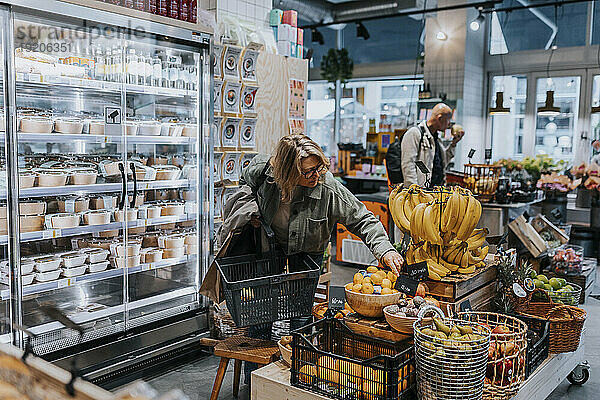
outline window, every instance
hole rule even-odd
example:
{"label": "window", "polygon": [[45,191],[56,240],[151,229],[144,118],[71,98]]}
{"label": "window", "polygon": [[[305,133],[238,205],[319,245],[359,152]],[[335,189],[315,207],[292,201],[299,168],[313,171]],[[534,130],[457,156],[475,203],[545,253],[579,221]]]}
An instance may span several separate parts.
{"label": "window", "polygon": [[[591,134],[590,138],[590,142],[594,140],[600,139],[600,113],[593,113],[590,118],[591,122],[591,128],[590,132]],[[592,106],[596,107],[600,107],[600,75],[596,75],[593,77],[592,98]]]}
{"label": "window", "polygon": [[496,76],[492,78],[490,106],[496,105],[496,92],[501,91],[504,93],[504,107],[510,108],[510,114],[496,114],[490,116],[491,126],[493,155],[495,159],[512,158],[523,158],[523,142],[525,111],[527,87],[527,79],[523,76]]}
{"label": "window", "polygon": [[[366,146],[366,134],[369,130],[370,120],[374,120],[376,128],[380,127],[378,131],[392,131],[396,129],[405,128],[414,124],[417,111],[417,102],[419,86],[423,84],[423,80],[390,79],[392,80],[378,80],[354,81],[347,83],[343,91],[340,114],[341,120],[339,141],[343,143],[361,143]],[[307,119],[307,134],[323,147],[324,151],[329,155],[337,153],[337,144],[334,135],[334,115],[335,95],[332,83],[313,82],[308,84]]]}
{"label": "window", "polygon": [[[554,27],[555,13],[554,7],[542,7],[526,10],[515,10],[509,13],[493,13],[491,18],[490,43],[490,54],[500,54],[510,52],[549,48],[549,43],[552,43],[553,33],[556,32],[555,44],[559,47],[578,46],[585,46],[585,40],[587,16],[587,2],[562,5],[557,10],[557,28]],[[496,6],[500,8],[519,5],[512,0],[505,0]]]}
{"label": "window", "polygon": [[[536,137],[535,154],[548,154],[555,160],[564,160],[570,163],[574,157],[573,137],[577,129],[580,89],[580,76],[572,77],[554,77],[537,79],[536,94],[536,118],[535,131]],[[547,90],[554,90],[554,105],[560,108],[560,114],[556,116],[542,116],[537,114],[537,108],[545,104]]]}
{"label": "window", "polygon": [[600,1],[594,1],[593,17],[592,34],[592,44],[600,44],[600,23],[598,23],[598,19],[600,18]]}

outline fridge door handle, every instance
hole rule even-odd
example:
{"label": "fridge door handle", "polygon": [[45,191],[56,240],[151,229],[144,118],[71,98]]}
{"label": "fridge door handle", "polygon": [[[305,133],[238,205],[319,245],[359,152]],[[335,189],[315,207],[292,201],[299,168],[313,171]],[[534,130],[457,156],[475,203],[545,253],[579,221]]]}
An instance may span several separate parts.
{"label": "fridge door handle", "polygon": [[137,179],[135,169],[135,165],[132,161],[130,164],[131,171],[132,171],[134,186],[133,198],[131,202],[130,203],[130,208],[135,208],[135,206],[137,198]]}
{"label": "fridge door handle", "polygon": [[121,174],[122,180],[122,189],[121,198],[119,204],[119,210],[123,210],[126,198],[127,198],[127,185],[124,166],[122,162],[119,162],[118,166]]}

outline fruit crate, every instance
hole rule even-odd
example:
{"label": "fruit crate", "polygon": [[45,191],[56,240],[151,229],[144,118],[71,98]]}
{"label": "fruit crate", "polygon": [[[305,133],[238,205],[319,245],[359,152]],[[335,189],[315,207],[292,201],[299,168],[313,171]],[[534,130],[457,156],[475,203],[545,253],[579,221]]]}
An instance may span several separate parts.
{"label": "fruit crate", "polygon": [[501,167],[496,165],[480,164],[464,164],[464,172],[463,185],[468,189],[482,202],[489,202],[494,198],[498,184]]}
{"label": "fruit crate", "polygon": [[374,400],[402,400],[415,398],[415,387],[416,377],[415,373],[414,350],[412,343],[408,341],[394,342],[354,333],[341,319],[325,318],[292,332],[292,346],[291,385],[335,399]]}
{"label": "fruit crate", "polygon": [[[525,322],[528,327],[528,334],[527,338],[528,342],[526,357],[525,379],[527,379],[541,364],[549,355],[549,322],[540,319],[528,317],[520,315],[512,315],[515,317]],[[530,341],[529,332],[535,332],[539,338],[535,341]]]}

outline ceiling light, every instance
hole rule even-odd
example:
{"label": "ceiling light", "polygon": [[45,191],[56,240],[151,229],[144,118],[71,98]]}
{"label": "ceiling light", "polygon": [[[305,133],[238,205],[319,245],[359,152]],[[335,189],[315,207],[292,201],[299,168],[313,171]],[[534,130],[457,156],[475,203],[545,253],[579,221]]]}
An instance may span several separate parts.
{"label": "ceiling light", "polygon": [[600,113],[600,105],[596,105],[598,106],[593,106],[591,110],[591,113]]}
{"label": "ceiling light", "polygon": [[313,42],[317,42],[321,45],[324,45],[325,42],[322,33],[315,28],[312,28],[311,33],[311,41]]}
{"label": "ceiling light", "polygon": [[447,40],[447,36],[444,32],[440,31],[438,33],[437,31],[436,38],[438,40],[443,41]]}
{"label": "ceiling light", "polygon": [[356,33],[357,37],[361,38],[361,37],[365,39],[363,40],[368,40],[370,37],[370,35],[367,29],[363,24],[362,22],[357,22],[356,25]]}
{"label": "ceiling light", "polygon": [[473,31],[478,31],[485,20],[485,18],[480,9],[479,14],[470,24],[470,29]]}
{"label": "ceiling light", "polygon": [[510,112],[510,108],[504,107],[503,98],[504,93],[501,91],[497,92],[496,93],[495,104],[494,106],[489,108],[489,114],[492,115],[509,114]]}
{"label": "ceiling light", "polygon": [[554,104],[554,91],[548,90],[546,93],[546,100],[544,106],[538,107],[537,111],[539,116],[556,116],[560,114],[560,107],[556,107]]}

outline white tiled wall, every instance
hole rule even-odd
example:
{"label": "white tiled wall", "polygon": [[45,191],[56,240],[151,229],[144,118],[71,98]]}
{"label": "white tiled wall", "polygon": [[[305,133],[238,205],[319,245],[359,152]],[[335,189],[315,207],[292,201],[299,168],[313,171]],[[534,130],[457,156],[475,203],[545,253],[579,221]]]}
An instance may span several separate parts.
{"label": "white tiled wall", "polygon": [[200,0],[199,5],[201,9],[216,12],[217,22],[222,15],[230,15],[252,22],[258,26],[268,26],[268,15],[272,7],[272,0]]}

